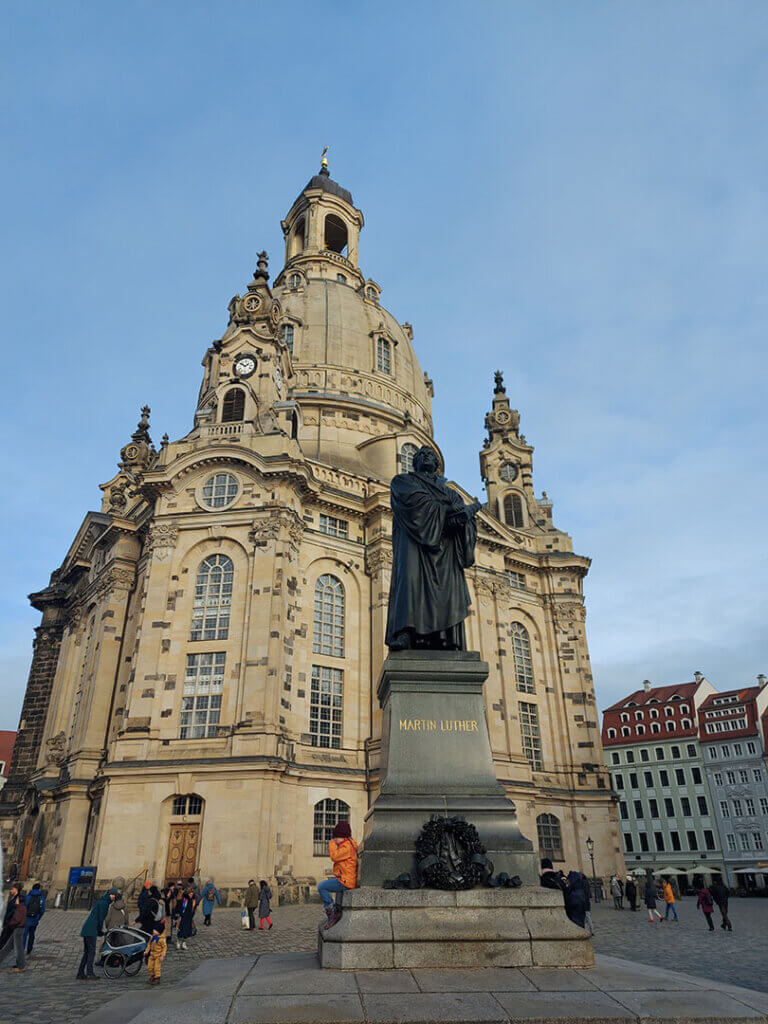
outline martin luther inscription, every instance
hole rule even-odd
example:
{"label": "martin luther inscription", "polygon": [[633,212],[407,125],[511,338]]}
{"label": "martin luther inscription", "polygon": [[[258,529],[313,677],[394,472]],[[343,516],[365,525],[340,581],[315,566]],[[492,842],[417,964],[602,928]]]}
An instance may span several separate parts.
{"label": "martin luther inscription", "polygon": [[477,720],[451,720],[416,718],[399,719],[399,731],[439,732],[462,732],[467,733],[479,731]]}

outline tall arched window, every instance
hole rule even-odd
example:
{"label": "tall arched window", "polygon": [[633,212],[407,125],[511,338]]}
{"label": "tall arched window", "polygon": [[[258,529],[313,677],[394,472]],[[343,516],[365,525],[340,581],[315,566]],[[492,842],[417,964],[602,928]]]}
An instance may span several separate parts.
{"label": "tall arched window", "polygon": [[377,370],[390,375],[392,371],[391,344],[389,340],[380,336],[377,340],[377,345],[376,349],[377,355],[376,362]]}
{"label": "tall arched window", "polygon": [[333,829],[339,821],[350,821],[350,807],[344,801],[337,799],[326,799],[315,804],[314,811],[313,840],[313,856],[328,857],[328,843],[333,837]]}
{"label": "tall arched window", "polygon": [[512,640],[514,667],[517,689],[521,691],[531,693],[535,692],[530,640],[528,632],[524,625],[518,622],[512,622],[510,633]]}
{"label": "tall arched window", "polygon": [[294,325],[285,323],[280,327],[280,339],[287,348],[292,358],[293,356],[294,332]]}
{"label": "tall arched window", "polygon": [[504,520],[507,525],[520,528],[525,525],[523,510],[522,500],[520,495],[514,492],[510,492],[505,495],[503,500]]}
{"label": "tall arched window", "polygon": [[323,575],[318,578],[315,587],[313,653],[340,657],[344,657],[345,605],[344,586],[339,579],[331,575]]}
{"label": "tall arched window", "polygon": [[413,460],[416,453],[418,451],[417,446],[411,443],[405,443],[402,447],[400,453],[401,472],[413,472]]}
{"label": "tall arched window", "polygon": [[245,393],[241,387],[231,388],[225,393],[222,410],[222,422],[235,422],[244,420],[245,404]]}
{"label": "tall arched window", "polygon": [[564,861],[561,832],[559,819],[553,814],[542,814],[537,817],[537,832],[540,857],[546,857],[554,861]]}
{"label": "tall arched window", "polygon": [[228,632],[233,582],[234,568],[232,560],[225,555],[218,554],[207,557],[200,565],[196,580],[193,615],[190,638],[191,641],[228,639]]}
{"label": "tall arched window", "polygon": [[324,226],[324,243],[325,249],[336,253],[343,254],[348,242],[347,228],[343,220],[334,214],[330,214],[326,216]]}

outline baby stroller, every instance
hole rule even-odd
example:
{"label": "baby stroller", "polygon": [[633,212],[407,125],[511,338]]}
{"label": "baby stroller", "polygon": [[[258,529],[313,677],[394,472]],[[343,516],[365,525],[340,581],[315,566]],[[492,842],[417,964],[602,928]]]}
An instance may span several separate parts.
{"label": "baby stroller", "polygon": [[102,947],[99,964],[103,969],[106,976],[111,979],[116,979],[125,974],[132,977],[140,972],[146,947],[151,936],[134,926],[122,926],[108,931]]}

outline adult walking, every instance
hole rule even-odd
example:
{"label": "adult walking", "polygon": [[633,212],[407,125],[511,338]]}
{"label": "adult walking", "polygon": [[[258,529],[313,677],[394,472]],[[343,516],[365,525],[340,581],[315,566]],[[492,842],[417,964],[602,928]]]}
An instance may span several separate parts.
{"label": "adult walking", "polygon": [[138,896],[137,903],[138,915],[135,923],[145,932],[151,932],[150,926],[154,917],[150,911],[150,899],[151,901],[150,889],[152,884],[150,879],[146,879]]}
{"label": "adult walking", "polygon": [[95,981],[100,979],[94,974],[94,961],[98,936],[102,935],[104,926],[111,903],[120,896],[120,892],[113,886],[109,891],[101,896],[91,910],[81,930],[83,941],[84,950],[76,977],[79,980]]}
{"label": "adult walking", "polygon": [[177,937],[176,946],[177,950],[187,950],[188,948],[186,940],[192,936],[194,932],[194,916],[197,905],[196,895],[194,889],[187,889],[182,900],[181,909],[177,931]]}
{"label": "adult walking", "polygon": [[567,887],[565,895],[565,904],[566,914],[569,919],[580,927],[585,928],[586,913],[590,911],[591,907],[587,878],[580,871],[570,871],[567,877]]}
{"label": "adult walking", "polygon": [[701,909],[707,922],[710,931],[714,931],[714,925],[712,921],[712,915],[714,908],[714,901],[710,890],[704,885],[699,892],[697,903],[697,908]]}
{"label": "adult walking", "polygon": [[634,881],[631,877],[628,877],[625,888],[625,892],[630,910],[635,911],[639,908],[636,906],[637,895],[637,888]]}
{"label": "adult walking", "polygon": [[272,893],[270,888],[265,880],[260,880],[259,905],[260,930],[264,930],[264,921],[268,921],[268,929],[271,929],[273,925],[270,915],[270,902],[272,897]]}
{"label": "adult walking", "polygon": [[208,879],[201,893],[202,903],[202,910],[204,917],[204,926],[210,926],[215,902],[221,905],[222,901],[221,895],[215,886],[212,879]]}
{"label": "adult walking", "polygon": [[619,880],[616,875],[611,875],[610,880],[610,889],[614,903],[614,909],[618,910],[622,908],[622,892]]}
{"label": "adult walking", "polygon": [[26,906],[20,886],[14,883],[11,887],[4,917],[2,931],[0,931],[0,964],[14,950],[16,957],[15,972],[19,973],[24,971],[26,967],[24,947],[24,936],[26,920]]}
{"label": "adult walking", "polygon": [[42,892],[40,883],[35,883],[25,900],[26,912],[26,921],[23,938],[27,958],[32,954],[35,938],[36,929],[45,912],[46,906],[45,898]]}
{"label": "adult walking", "polygon": [[644,888],[644,900],[648,913],[649,923],[654,924],[654,914],[657,916],[659,925],[663,919],[656,906],[657,898],[657,887],[652,875],[649,875],[646,880]]}
{"label": "adult walking", "polygon": [[663,896],[666,906],[666,910],[664,920],[668,920],[671,909],[673,917],[676,922],[679,920],[678,917],[675,904],[675,896],[670,882],[667,878],[664,883],[663,892]]}
{"label": "adult walking", "polygon": [[728,913],[729,890],[723,883],[721,879],[715,877],[708,889],[720,911],[722,920],[721,928],[728,931],[732,931],[732,925]]}
{"label": "adult walking", "polygon": [[247,888],[244,901],[247,912],[248,910],[249,927],[251,931],[255,930],[255,923],[256,909],[258,908],[260,900],[260,887],[256,885],[255,879],[251,879]]}

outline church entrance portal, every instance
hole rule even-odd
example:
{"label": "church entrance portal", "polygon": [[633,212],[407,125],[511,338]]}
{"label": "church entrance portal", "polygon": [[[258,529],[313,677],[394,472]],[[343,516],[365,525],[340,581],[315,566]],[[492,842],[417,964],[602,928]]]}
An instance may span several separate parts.
{"label": "church entrance portal", "polygon": [[180,878],[185,880],[194,875],[198,853],[200,824],[195,824],[171,825],[165,877],[167,881],[174,881]]}

